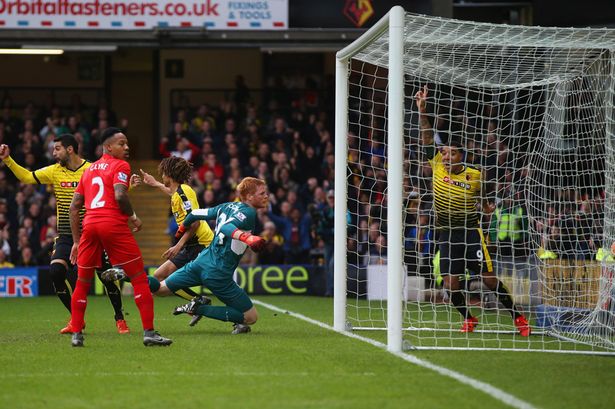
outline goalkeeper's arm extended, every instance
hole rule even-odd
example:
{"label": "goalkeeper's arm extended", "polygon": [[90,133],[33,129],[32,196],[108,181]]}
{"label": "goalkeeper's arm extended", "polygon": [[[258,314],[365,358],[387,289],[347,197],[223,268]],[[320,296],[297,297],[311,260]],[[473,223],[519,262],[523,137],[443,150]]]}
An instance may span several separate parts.
{"label": "goalkeeper's arm extended", "polygon": [[[239,229],[233,223],[227,223],[220,228],[220,232],[236,240],[239,240],[247,244],[253,251],[257,252],[261,250],[267,242],[261,237]],[[179,227],[175,236],[179,239],[189,227],[193,223],[198,220],[204,220],[213,219],[215,215],[209,215],[208,209],[198,209],[187,215],[184,221]]]}
{"label": "goalkeeper's arm extended", "polygon": [[[254,235],[249,232],[243,231],[235,227],[233,232],[230,234],[233,239],[239,240],[247,244],[253,251],[258,252],[263,249],[266,243],[265,239],[257,235]],[[228,227],[234,227],[233,225]]]}
{"label": "goalkeeper's arm extended", "polygon": [[202,220],[213,220],[216,215],[214,211],[210,211],[210,207],[205,209],[196,209],[189,213],[186,217],[181,225],[179,226],[175,236],[178,239],[182,237],[183,235],[194,222]]}

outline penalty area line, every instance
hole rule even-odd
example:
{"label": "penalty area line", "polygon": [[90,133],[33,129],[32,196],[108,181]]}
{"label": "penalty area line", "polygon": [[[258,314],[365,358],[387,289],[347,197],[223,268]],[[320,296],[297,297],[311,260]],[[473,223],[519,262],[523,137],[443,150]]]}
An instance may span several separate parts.
{"label": "penalty area line", "polygon": [[270,310],[289,315],[295,318],[354,339],[362,341],[384,350],[408,362],[424,368],[432,370],[442,375],[456,380],[461,383],[469,386],[505,404],[518,409],[537,409],[533,405],[518,398],[496,387],[463,374],[444,367],[439,366],[430,362],[402,352],[396,353],[388,351],[386,344],[381,342],[346,331],[340,332],[336,331],[332,326],[305,316],[305,315],[280,308],[274,305],[253,299],[254,303]]}

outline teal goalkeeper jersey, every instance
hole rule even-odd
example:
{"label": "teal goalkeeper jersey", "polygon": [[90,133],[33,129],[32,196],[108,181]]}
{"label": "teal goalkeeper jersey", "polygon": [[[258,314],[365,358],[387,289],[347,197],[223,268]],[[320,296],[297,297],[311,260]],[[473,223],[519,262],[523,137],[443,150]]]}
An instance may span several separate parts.
{"label": "teal goalkeeper jersey", "polygon": [[232,276],[248,246],[239,240],[232,239],[231,235],[234,230],[239,229],[250,233],[255,228],[256,214],[255,209],[241,202],[228,202],[211,208],[194,210],[185,220],[184,224],[190,224],[195,220],[216,220],[216,227],[214,233],[214,237],[209,247],[205,249],[199,258],[199,263],[203,263],[205,268],[209,268],[209,276],[219,276],[232,277]]}

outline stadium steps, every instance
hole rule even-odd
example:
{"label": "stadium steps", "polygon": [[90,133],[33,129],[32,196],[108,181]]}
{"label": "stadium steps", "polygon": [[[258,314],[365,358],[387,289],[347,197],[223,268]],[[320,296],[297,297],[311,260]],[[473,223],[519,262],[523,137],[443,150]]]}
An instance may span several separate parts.
{"label": "stadium steps", "polygon": [[[170,239],[166,232],[170,207],[170,198],[158,189],[146,185],[142,185],[130,191],[130,199],[135,211],[143,223],[143,229],[135,235],[141,249],[145,265],[158,266],[165,260],[160,257],[169,247]],[[131,160],[130,164],[133,172],[140,175],[139,168],[153,175],[160,181],[157,169],[159,161],[153,160]]]}

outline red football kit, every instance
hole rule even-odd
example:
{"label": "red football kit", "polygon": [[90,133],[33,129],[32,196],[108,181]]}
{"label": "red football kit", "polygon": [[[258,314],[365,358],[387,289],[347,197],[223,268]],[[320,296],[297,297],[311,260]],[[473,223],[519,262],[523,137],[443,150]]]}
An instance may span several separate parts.
{"label": "red football kit", "polygon": [[[84,198],[86,213],[83,223],[82,235],[79,245],[78,266],[85,269],[93,269],[101,266],[101,258],[103,247],[107,252],[112,266],[122,266],[142,258],[140,251],[127,223],[129,216],[122,213],[115,198],[114,185],[119,184],[129,187],[130,169],[129,164],[123,160],[117,159],[105,153],[99,160],[95,162],[84,172],[75,192],[81,194]],[[140,270],[144,269],[141,262]]]}
{"label": "red football kit", "polygon": [[101,267],[102,250],[106,251],[112,265],[122,267],[130,278],[134,289],[135,301],[140,312],[144,330],[153,329],[153,301],[144,270],[142,256],[128,223],[129,216],[122,213],[115,198],[114,185],[119,184],[129,187],[130,171],[129,163],[104,153],[101,158],[90,166],[83,174],[75,192],[83,196],[86,210],[86,215],[83,221],[77,260],[79,279],[72,297],[71,307],[71,325],[74,332],[80,332],[84,324],[83,319],[87,303],[87,297],[96,268]]}

